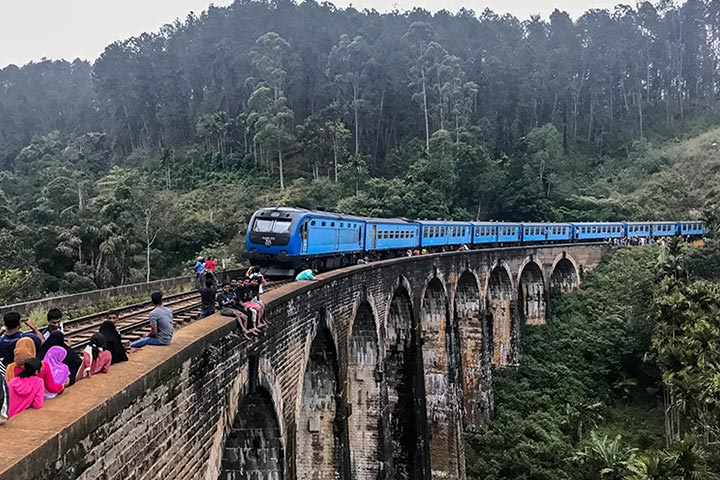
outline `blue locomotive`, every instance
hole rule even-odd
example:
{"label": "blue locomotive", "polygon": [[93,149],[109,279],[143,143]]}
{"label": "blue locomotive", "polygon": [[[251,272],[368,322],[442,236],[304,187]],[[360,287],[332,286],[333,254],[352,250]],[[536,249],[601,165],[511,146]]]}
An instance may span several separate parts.
{"label": "blue locomotive", "polygon": [[287,207],[267,207],[254,213],[249,223],[246,240],[247,252],[252,263],[264,266],[268,275],[292,275],[296,270],[307,267],[324,270],[352,265],[362,258],[391,258],[405,254],[409,250],[425,250],[431,252],[454,250],[463,245],[472,248],[549,243],[596,241],[680,236],[692,238],[702,237],[706,232],[704,222],[698,221],[539,223],[537,222],[467,222],[372,218]]}

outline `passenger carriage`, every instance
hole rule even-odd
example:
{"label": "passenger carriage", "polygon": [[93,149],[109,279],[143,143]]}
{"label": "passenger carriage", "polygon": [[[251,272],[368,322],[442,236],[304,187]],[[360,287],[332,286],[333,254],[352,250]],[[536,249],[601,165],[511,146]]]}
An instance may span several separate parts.
{"label": "passenger carriage", "polygon": [[681,221],[677,223],[677,227],[680,235],[685,236],[698,237],[702,236],[706,234],[706,230],[704,222],[698,221]]}
{"label": "passenger carriage", "polygon": [[452,249],[463,244],[471,245],[471,224],[467,222],[435,221],[420,220],[415,222],[419,226],[421,238],[420,247],[434,251]]}
{"label": "passenger carriage", "polygon": [[522,234],[521,241],[530,243],[535,242],[562,241],[566,241],[571,239],[571,224],[567,223],[523,223],[521,226]]}
{"label": "passenger carriage", "polygon": [[383,257],[389,256],[391,251],[403,252],[409,249],[413,250],[417,248],[420,242],[419,234],[420,228],[417,223],[402,219],[389,219],[369,218],[365,219],[366,225],[366,235],[364,244],[366,252],[380,252]]}
{"label": "passenger carriage", "polygon": [[620,222],[579,222],[575,223],[571,223],[572,229],[573,239],[578,240],[602,240],[615,238],[619,239],[626,236],[626,228],[624,223]]}

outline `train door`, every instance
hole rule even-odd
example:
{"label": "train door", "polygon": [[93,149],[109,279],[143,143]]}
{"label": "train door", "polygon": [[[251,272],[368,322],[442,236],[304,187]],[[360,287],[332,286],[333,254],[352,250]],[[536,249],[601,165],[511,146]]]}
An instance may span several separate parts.
{"label": "train door", "polygon": [[300,230],[301,232],[301,254],[308,254],[308,247],[309,227],[309,223],[307,218],[302,225]]}
{"label": "train door", "polygon": [[340,240],[341,230],[339,226],[341,224],[338,222],[332,222],[331,225],[334,225],[333,230],[334,237],[335,243],[334,249],[336,252],[340,250]]}
{"label": "train door", "polygon": [[377,231],[377,225],[373,225],[372,227],[371,238],[371,250],[375,250],[376,249]]}

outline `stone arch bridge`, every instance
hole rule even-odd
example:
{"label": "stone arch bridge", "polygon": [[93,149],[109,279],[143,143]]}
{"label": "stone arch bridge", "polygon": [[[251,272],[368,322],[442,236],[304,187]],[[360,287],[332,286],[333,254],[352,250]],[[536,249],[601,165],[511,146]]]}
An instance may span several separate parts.
{"label": "stone arch bridge", "polygon": [[216,315],[177,331],[172,346],[144,349],[106,374],[79,383],[38,411],[24,412],[1,429],[14,440],[14,448],[0,453],[0,478],[163,479],[376,480],[465,479],[463,435],[493,418],[492,367],[516,366],[521,358],[519,341],[522,330],[544,322],[551,293],[576,288],[585,272],[596,266],[607,247],[595,243],[457,252],[398,259],[321,274],[322,281],[288,284],[265,295],[271,327],[259,340],[246,341],[238,335],[233,319]]}

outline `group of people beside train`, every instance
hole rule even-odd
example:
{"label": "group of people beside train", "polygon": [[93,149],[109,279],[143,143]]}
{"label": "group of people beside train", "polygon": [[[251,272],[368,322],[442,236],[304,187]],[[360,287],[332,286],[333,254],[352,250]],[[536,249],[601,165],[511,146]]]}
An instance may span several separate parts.
{"label": "group of people beside train", "polygon": [[200,319],[204,318],[218,311],[225,316],[235,317],[244,337],[249,339],[257,335],[268,326],[265,316],[265,305],[260,298],[263,292],[263,288],[267,283],[259,266],[250,266],[244,275],[232,279],[228,282],[220,284],[214,270],[205,268],[199,273],[196,268],[197,278],[196,285],[201,297],[201,308]]}
{"label": "group of people beside train", "polygon": [[[0,424],[28,408],[42,408],[46,400],[53,399],[78,382],[96,375],[109,373],[111,366],[128,360],[128,353],[147,345],[166,345],[171,342],[173,334],[172,312],[162,305],[162,293],[156,291],[150,296],[154,307],[149,316],[151,332],[126,346],[117,327],[120,317],[117,311],[109,311],[97,332],[93,333],[82,351],[77,352],[66,342],[61,310],[54,308],[47,312],[47,327],[41,331],[29,318],[23,319],[18,312],[11,311],[3,315],[4,332],[0,337]],[[20,329],[24,323],[30,331],[25,332]]]}

